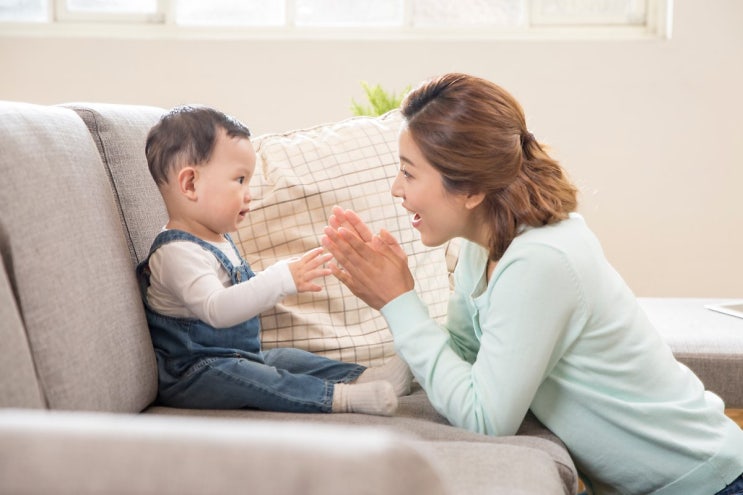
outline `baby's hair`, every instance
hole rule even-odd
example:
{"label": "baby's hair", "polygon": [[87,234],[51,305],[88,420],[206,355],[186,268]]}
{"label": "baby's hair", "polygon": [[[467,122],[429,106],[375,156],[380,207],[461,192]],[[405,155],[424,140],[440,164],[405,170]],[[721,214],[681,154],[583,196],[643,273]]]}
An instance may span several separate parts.
{"label": "baby's hair", "polygon": [[168,180],[168,174],[173,170],[178,170],[187,165],[199,165],[207,162],[212,155],[220,130],[225,131],[228,136],[249,139],[251,135],[249,129],[236,119],[210,107],[202,106],[186,105],[174,108],[164,115],[150,130],[147,137],[145,151],[150,173],[158,186],[166,184]]}

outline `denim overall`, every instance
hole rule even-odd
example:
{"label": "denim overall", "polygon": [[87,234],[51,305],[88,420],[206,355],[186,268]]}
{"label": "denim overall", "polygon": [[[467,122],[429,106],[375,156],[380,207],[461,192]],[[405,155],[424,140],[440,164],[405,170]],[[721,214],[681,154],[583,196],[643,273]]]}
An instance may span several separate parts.
{"label": "denim overall", "polygon": [[[243,258],[236,268],[218,248],[186,232],[177,230],[165,230],[156,237],[147,258],[136,269],[157,361],[159,385],[158,400],[160,404],[173,407],[207,409],[232,409],[249,408],[288,412],[331,412],[334,384],[354,381],[365,370],[364,366],[332,360],[300,349],[282,348],[262,351],[260,341],[260,322],[258,316],[229,328],[215,328],[198,319],[171,317],[159,314],[150,308],[146,297],[150,274],[148,264],[150,256],[162,245],[176,241],[194,242],[214,255],[229,274],[233,284],[244,282],[255,275]],[[229,235],[225,235],[235,252],[239,253]]]}
{"label": "denim overall", "polygon": [[743,474],[742,474],[725,488],[715,495],[739,495],[743,494]]}

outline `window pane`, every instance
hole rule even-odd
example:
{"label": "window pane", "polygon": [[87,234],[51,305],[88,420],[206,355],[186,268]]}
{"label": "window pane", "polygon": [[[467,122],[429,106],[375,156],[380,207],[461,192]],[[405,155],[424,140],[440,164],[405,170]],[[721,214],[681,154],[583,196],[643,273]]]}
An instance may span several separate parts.
{"label": "window pane", "polygon": [[180,0],[176,5],[175,22],[182,25],[259,26],[281,26],[285,24],[285,0],[213,0],[208,2],[201,0]]}
{"label": "window pane", "polygon": [[384,26],[401,26],[403,19],[403,0],[296,0],[295,22],[297,26],[318,27]]}
{"label": "window pane", "polygon": [[67,9],[71,12],[87,12],[110,13],[155,13],[157,10],[157,0],[67,0]]}
{"label": "window pane", "polygon": [[532,24],[644,24],[646,20],[646,0],[534,0],[532,14]]}
{"label": "window pane", "polygon": [[412,22],[415,27],[451,27],[474,26],[489,26],[518,27],[525,23],[526,0],[413,0],[413,7]]}
{"label": "window pane", "polygon": [[0,21],[23,22],[46,22],[48,19],[47,0],[0,0]]}

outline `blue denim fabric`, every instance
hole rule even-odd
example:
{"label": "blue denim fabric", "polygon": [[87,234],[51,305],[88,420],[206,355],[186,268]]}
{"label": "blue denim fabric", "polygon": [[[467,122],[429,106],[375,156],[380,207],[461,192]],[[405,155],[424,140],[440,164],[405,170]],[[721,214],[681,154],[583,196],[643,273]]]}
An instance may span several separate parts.
{"label": "blue denim fabric", "polygon": [[[258,316],[229,328],[217,329],[197,319],[171,317],[159,314],[150,308],[146,299],[146,291],[149,284],[148,258],[162,245],[175,241],[194,242],[214,255],[228,272],[233,284],[244,282],[255,275],[243,258],[240,266],[235,267],[218,248],[186,232],[166,229],[157,236],[146,259],[136,268],[151,335],[157,359],[159,387],[158,402],[165,406],[204,409],[229,409],[250,408],[288,412],[330,412],[332,407],[333,387],[335,383],[353,382],[366,368],[361,365],[336,361],[295,348],[285,348],[262,351],[260,343],[260,321]],[[230,237],[225,235],[235,251],[240,255]]]}
{"label": "blue denim fabric", "polygon": [[743,474],[722,490],[715,495],[743,495]]}

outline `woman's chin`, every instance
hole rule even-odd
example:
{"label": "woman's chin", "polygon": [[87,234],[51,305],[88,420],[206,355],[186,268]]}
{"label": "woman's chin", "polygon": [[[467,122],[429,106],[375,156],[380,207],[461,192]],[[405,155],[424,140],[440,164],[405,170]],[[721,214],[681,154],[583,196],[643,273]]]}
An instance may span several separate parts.
{"label": "woman's chin", "polygon": [[434,248],[432,247],[437,247],[442,245],[446,243],[449,239],[445,239],[433,238],[421,234],[421,242],[424,246]]}

